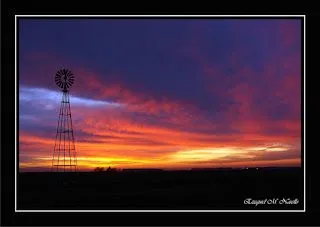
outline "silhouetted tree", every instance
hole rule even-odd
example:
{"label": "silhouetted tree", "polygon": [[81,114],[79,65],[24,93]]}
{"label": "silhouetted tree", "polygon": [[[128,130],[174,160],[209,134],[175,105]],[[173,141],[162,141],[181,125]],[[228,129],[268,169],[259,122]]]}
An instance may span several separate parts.
{"label": "silhouetted tree", "polygon": [[104,168],[102,167],[96,167],[94,170],[94,172],[103,172],[104,170]]}

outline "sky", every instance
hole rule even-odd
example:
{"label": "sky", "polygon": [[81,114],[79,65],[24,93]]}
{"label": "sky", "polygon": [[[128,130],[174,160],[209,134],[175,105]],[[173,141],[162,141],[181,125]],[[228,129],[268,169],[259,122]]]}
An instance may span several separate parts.
{"label": "sky", "polygon": [[19,89],[19,171],[50,170],[62,93],[54,81],[54,75],[61,68],[69,68],[75,76],[75,82],[70,91],[71,109],[79,170],[90,170],[96,167],[185,169],[185,168],[287,166],[301,166],[301,21],[297,19],[157,19],[102,18],[96,19],[30,19],[19,19],[19,57],[18,61]]}

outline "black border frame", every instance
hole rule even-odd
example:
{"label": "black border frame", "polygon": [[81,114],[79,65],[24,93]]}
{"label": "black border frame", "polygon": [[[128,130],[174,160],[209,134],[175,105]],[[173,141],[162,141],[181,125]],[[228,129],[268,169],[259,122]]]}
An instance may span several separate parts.
{"label": "black border frame", "polygon": [[[1,224],[10,225],[87,225],[163,225],[169,224],[174,225],[201,225],[205,224],[234,225],[273,225],[273,224],[294,226],[301,225],[319,225],[320,205],[314,200],[319,199],[315,183],[311,188],[311,182],[313,183],[318,180],[312,173],[312,168],[316,169],[317,162],[316,153],[309,153],[306,157],[307,161],[306,195],[307,197],[305,213],[14,213],[14,189],[14,181],[11,179],[14,174],[11,164],[14,163],[14,153],[10,153],[14,150],[14,128],[6,126],[3,131],[6,137],[2,139],[2,144],[1,174],[2,186],[1,194],[2,208],[1,212],[2,220]],[[2,25],[2,47],[1,51],[4,51],[6,57],[1,59],[2,80],[2,86],[1,93],[3,106],[2,109],[2,119],[7,124],[14,123],[14,93],[12,97],[12,91],[14,87],[14,47],[14,15],[19,14],[44,14],[34,11],[34,5],[25,1],[20,6],[26,10],[12,6],[14,1],[7,1],[5,7],[1,9],[6,22],[1,21]],[[47,4],[46,13],[55,14],[61,9],[61,4]],[[312,40],[319,40],[317,36],[311,35],[308,31],[306,35],[307,38],[306,43]],[[310,122],[308,119],[312,117],[312,111],[306,112],[306,123]],[[317,144],[308,139],[308,145],[317,147]],[[236,13],[219,13],[212,12],[203,14],[238,14]],[[169,13],[172,14],[200,14],[198,13]],[[70,11],[66,11],[62,14],[75,14]],[[306,21],[309,30],[309,17],[308,15]],[[308,73],[312,68],[312,64],[308,65]],[[306,92],[306,96],[310,97],[312,92]],[[83,11],[76,14],[91,14]],[[109,12],[95,13],[96,14],[110,14]],[[112,13],[113,14],[133,14],[131,13],[118,13]],[[159,11],[157,14],[168,14]],[[305,14],[300,12],[291,14]],[[309,79],[305,81],[310,85]],[[308,131],[307,135],[312,134]],[[306,53],[309,53],[310,47]],[[143,13],[134,13],[137,14],[145,14]],[[240,13],[243,14],[251,14],[249,13]]]}

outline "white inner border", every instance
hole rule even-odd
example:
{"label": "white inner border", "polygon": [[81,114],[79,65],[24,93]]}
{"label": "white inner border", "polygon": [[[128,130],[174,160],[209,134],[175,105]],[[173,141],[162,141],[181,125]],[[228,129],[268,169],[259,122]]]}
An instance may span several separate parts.
{"label": "white inner border", "polygon": [[306,148],[306,132],[305,127],[306,121],[305,117],[306,99],[305,100],[306,92],[306,63],[306,48],[306,16],[304,15],[15,15],[15,162],[17,161],[17,107],[17,96],[16,98],[17,90],[17,26],[17,18],[20,17],[302,17],[303,19],[304,29],[303,33],[304,39],[304,51],[303,55],[304,59],[304,70],[303,74],[304,78],[304,128],[304,165],[304,206],[303,210],[17,210],[17,162],[14,166],[15,170],[15,212],[306,212]]}

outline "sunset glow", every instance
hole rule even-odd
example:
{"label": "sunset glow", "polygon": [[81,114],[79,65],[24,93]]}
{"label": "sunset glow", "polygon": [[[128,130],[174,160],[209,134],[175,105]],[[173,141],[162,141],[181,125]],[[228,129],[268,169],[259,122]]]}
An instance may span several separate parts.
{"label": "sunset glow", "polygon": [[70,92],[71,107],[79,170],[92,170],[96,167],[181,169],[188,168],[270,166],[301,166],[301,22],[297,20],[282,19],[276,20],[240,20],[236,19],[222,20],[156,20],[112,19],[72,20],[21,19],[19,25],[19,171],[46,171],[50,169],[58,116],[62,94],[54,82],[54,73],[63,66],[68,68],[75,74],[75,83]]}

